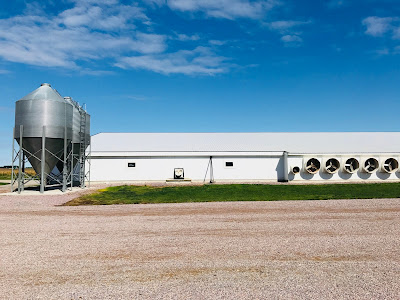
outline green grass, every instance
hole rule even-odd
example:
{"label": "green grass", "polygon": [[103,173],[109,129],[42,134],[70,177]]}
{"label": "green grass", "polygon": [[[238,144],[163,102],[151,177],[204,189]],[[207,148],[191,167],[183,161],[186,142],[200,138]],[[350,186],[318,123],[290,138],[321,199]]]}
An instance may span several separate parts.
{"label": "green grass", "polygon": [[85,195],[66,203],[65,205],[98,205],[121,204],[158,203],[208,202],[241,201],[266,201],[289,200],[314,200],[337,199],[356,199],[379,198],[400,198],[400,183],[377,183],[375,184],[338,184],[316,185],[254,185],[248,184],[185,186],[157,187],[145,186],[125,186],[110,187],[91,194]]}

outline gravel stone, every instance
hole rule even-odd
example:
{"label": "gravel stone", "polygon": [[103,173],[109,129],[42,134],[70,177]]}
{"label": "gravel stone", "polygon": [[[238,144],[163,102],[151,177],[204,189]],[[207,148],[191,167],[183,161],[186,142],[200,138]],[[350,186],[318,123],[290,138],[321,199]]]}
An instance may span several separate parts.
{"label": "gravel stone", "polygon": [[65,207],[58,206],[86,191],[79,191],[64,194],[30,195],[0,195],[0,299],[400,299],[400,199],[251,202],[161,204]]}

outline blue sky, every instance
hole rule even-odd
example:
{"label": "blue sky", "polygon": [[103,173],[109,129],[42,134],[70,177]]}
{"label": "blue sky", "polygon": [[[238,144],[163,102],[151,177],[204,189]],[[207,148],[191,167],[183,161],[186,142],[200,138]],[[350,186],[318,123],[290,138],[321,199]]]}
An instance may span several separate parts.
{"label": "blue sky", "polygon": [[0,1],[0,86],[2,93],[0,104],[0,165],[9,164],[11,156],[11,143],[15,101],[37,88],[43,82],[49,82],[64,96],[70,96],[80,103],[85,103],[92,118],[92,134],[100,132],[249,132],[276,131],[399,131],[398,114],[400,110],[400,0],[340,0],[316,1],[272,0],[158,0],[127,1],[107,0],[21,1]]}

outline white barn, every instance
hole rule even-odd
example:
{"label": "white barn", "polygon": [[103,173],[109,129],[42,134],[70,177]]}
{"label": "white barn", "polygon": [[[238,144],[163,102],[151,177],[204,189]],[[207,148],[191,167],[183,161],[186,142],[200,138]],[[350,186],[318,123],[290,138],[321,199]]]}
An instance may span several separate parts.
{"label": "white barn", "polygon": [[[173,179],[199,181],[241,181],[257,182],[268,181],[316,181],[389,180],[399,180],[400,132],[338,132],[326,133],[319,132],[315,133],[102,133],[92,136],[90,158],[90,181],[164,181]],[[182,177],[179,169],[183,169]]]}

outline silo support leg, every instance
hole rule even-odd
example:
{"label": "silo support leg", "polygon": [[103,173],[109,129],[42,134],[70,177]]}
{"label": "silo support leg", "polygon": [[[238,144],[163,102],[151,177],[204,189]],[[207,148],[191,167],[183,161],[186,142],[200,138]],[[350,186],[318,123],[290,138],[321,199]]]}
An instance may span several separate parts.
{"label": "silo support leg", "polygon": [[22,145],[23,139],[23,125],[20,125],[20,143],[19,160],[18,177],[18,194],[20,194],[22,189],[22,165],[23,147],[23,143]]}
{"label": "silo support leg", "polygon": [[72,143],[71,156],[71,181],[70,186],[71,184],[71,192],[73,188],[74,172],[74,152],[73,147],[74,149],[74,145]]}
{"label": "silo support leg", "polygon": [[10,167],[12,167],[11,171],[12,169],[11,176],[11,192],[13,192],[14,188],[13,189],[14,185],[14,160],[15,144],[15,127],[13,128],[13,132],[12,149],[12,166]]}
{"label": "silo support leg", "polygon": [[65,125],[64,138],[64,152],[63,169],[63,181],[62,192],[64,192],[66,191],[67,181],[67,128]]}
{"label": "silo support leg", "polygon": [[40,193],[44,193],[45,183],[45,171],[44,173],[45,167],[45,155],[46,147],[45,149],[46,141],[46,126],[43,126],[42,135],[42,144],[41,163],[41,174],[40,189]]}
{"label": "silo support leg", "polygon": [[25,181],[24,182],[25,176],[25,161],[26,159],[24,151],[22,151],[22,172],[21,170],[22,176],[21,174],[22,178],[22,184],[21,191],[24,191],[24,187]]}

